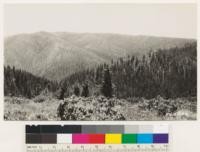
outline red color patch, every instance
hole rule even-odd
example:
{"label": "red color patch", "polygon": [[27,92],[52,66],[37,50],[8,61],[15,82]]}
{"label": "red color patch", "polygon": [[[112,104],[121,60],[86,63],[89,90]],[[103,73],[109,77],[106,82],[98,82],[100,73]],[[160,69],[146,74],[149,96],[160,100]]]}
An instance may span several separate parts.
{"label": "red color patch", "polygon": [[104,144],[105,142],[105,135],[103,134],[90,134],[89,137],[89,143],[98,144]]}

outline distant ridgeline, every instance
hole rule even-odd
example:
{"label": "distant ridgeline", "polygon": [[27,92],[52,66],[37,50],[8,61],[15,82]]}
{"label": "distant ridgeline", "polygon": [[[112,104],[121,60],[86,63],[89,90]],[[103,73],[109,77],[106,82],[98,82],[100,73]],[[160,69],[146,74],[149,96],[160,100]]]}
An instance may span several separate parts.
{"label": "distant ridgeline", "polygon": [[[60,83],[50,81],[44,78],[38,77],[24,71],[8,67],[10,66],[4,67],[4,91],[5,95],[14,96],[22,96],[31,98],[40,94],[45,88],[56,94],[61,90],[65,97],[69,96],[75,93],[77,95],[82,94],[78,92],[84,91],[84,87],[87,86],[89,96],[96,95],[100,95],[102,87],[106,80],[105,73],[109,73],[112,86],[112,95],[120,98],[139,97],[152,98],[158,95],[167,98],[197,96],[197,48],[196,43],[187,44],[183,47],[177,47],[169,49],[162,49],[150,52],[142,57],[133,56],[129,56],[125,58],[120,58],[116,61],[112,61],[111,64],[101,64],[95,68],[80,71],[73,74],[60,81]],[[76,93],[73,91],[76,90]]]}

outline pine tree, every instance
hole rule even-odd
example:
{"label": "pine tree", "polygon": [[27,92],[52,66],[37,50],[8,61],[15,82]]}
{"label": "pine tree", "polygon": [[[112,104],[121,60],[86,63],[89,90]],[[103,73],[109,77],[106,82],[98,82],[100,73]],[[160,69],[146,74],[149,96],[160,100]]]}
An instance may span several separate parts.
{"label": "pine tree", "polygon": [[61,100],[65,99],[64,98],[64,95],[66,90],[63,86],[60,91],[60,94],[58,99]]}
{"label": "pine tree", "polygon": [[113,90],[112,89],[112,85],[110,72],[108,68],[106,68],[104,72],[104,74],[102,86],[101,90],[102,94],[106,97],[112,97]]}
{"label": "pine tree", "polygon": [[75,86],[74,89],[74,94],[77,96],[81,95],[80,94],[80,90],[78,86]]}
{"label": "pine tree", "polygon": [[88,84],[84,84],[83,87],[82,93],[81,96],[86,97],[90,96],[89,95],[89,91]]}

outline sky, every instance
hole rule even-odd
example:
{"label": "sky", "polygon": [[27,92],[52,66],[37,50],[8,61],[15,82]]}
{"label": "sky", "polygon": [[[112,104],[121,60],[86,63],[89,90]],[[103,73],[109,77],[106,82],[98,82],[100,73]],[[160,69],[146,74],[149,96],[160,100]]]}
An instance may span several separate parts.
{"label": "sky", "polygon": [[41,31],[52,32],[68,32],[91,33],[114,33],[134,35],[147,35],[167,37],[193,38],[197,38],[197,8],[195,4],[171,4],[5,4],[4,9],[4,36],[9,36],[21,33],[32,33]]}

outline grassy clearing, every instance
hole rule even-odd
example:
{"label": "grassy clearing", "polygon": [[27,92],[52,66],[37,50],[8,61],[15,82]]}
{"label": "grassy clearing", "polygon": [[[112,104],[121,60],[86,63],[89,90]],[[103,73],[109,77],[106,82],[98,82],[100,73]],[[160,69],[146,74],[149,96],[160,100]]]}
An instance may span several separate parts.
{"label": "grassy clearing", "polygon": [[[140,121],[145,120],[149,121],[150,120],[196,120],[196,113],[195,109],[196,103],[196,98],[179,98],[172,101],[178,104],[178,109],[172,113],[167,113],[162,116],[158,115],[158,111],[153,107],[149,108],[145,108],[145,106],[149,107],[148,103],[152,103],[149,101],[154,101],[155,99],[149,100],[144,99],[140,98],[132,100],[132,102],[125,100],[120,100],[115,98],[109,99],[102,97],[91,97],[87,98],[77,97],[73,96],[65,99],[64,101],[60,101],[51,97],[47,97],[43,96],[41,97],[37,97],[33,99],[29,99],[16,97],[5,97],[4,108],[4,119],[7,120],[69,120],[131,120],[135,120]],[[63,114],[58,107],[63,107]],[[155,100],[160,103],[160,102],[164,102],[159,99]]]}
{"label": "grassy clearing", "polygon": [[140,110],[138,108],[138,104],[133,105],[127,106],[126,119],[127,120],[132,121],[130,120],[141,121],[150,121],[148,120],[157,121],[172,121],[176,120],[180,121],[189,120],[196,120],[196,113],[188,110],[186,109],[178,110],[176,113],[172,114],[168,114],[165,116],[158,116],[156,111]]}
{"label": "grassy clearing", "polygon": [[7,120],[48,120],[59,120],[59,118],[57,116],[57,108],[59,104],[60,101],[59,100],[51,99],[47,100],[44,102],[34,102],[34,100],[25,99],[23,98],[9,97],[5,97],[4,108],[4,119]]}

